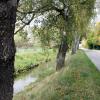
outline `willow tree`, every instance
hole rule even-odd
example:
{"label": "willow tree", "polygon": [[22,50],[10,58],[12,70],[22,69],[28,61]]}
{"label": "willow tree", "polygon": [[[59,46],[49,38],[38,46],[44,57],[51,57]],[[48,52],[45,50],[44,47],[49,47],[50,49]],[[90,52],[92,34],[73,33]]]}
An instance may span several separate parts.
{"label": "willow tree", "polygon": [[[67,29],[66,26],[66,18],[64,18],[64,16],[60,15],[58,18],[58,20],[56,24],[57,27],[59,28],[60,32],[59,31],[60,37],[60,41],[57,55],[56,60],[56,70],[60,70],[63,66],[64,68],[66,54],[67,53],[69,49],[69,45],[70,43],[68,38],[66,37],[69,37],[69,32],[65,30]],[[66,17],[67,16],[65,16],[65,17]]]}
{"label": "willow tree", "polygon": [[[93,14],[94,4],[95,4],[95,0],[29,0],[30,1],[26,0],[22,0],[22,1],[27,3],[25,4],[27,5],[21,8],[20,6],[19,13],[23,14],[23,17],[21,19],[23,24],[24,21],[24,27],[25,25],[25,24],[29,24],[32,20],[34,17],[35,15],[35,17],[51,10],[51,11],[54,10],[59,13],[58,14],[57,16],[61,16],[63,18],[64,22],[64,28],[60,29],[62,34],[62,40],[60,46],[59,44],[59,48],[57,56],[57,69],[59,69],[63,67],[65,62],[66,53],[68,50],[69,46],[71,46],[71,43],[69,42],[73,42],[73,47],[74,49],[72,50],[76,52],[77,49],[76,48],[77,43],[75,43],[75,41],[77,42],[77,40],[79,45],[79,39],[75,39],[78,38],[85,32],[86,27],[88,24]],[[27,22],[27,20],[25,22],[25,18],[26,20],[27,18],[27,14],[32,16],[32,17],[33,18]],[[30,5],[29,7],[27,4],[29,3]]]}
{"label": "willow tree", "polygon": [[83,34],[86,34],[88,26],[90,22],[93,17],[94,13],[94,10],[95,0],[84,0],[86,1],[82,0],[81,1],[77,0],[72,0],[73,2],[73,6],[71,6],[71,11],[74,17],[72,18],[74,18],[73,21],[74,25],[73,23],[72,34],[73,38],[72,45],[72,54],[76,53],[76,52],[79,47],[80,36],[81,37],[85,35]]}
{"label": "willow tree", "polygon": [[70,42],[74,43],[73,44],[73,53],[76,53],[77,49],[79,44],[80,36],[86,32],[86,29],[94,13],[93,14],[94,10],[95,0],[59,0],[60,3],[61,1],[60,5],[62,3],[63,4],[63,8],[61,9],[58,8],[60,7],[56,7],[55,10],[59,12],[59,13],[63,18],[64,22],[64,26],[65,26],[62,33],[64,32],[66,34],[62,34],[63,38],[61,42],[61,45],[60,45],[57,57],[57,69],[62,68],[64,65],[66,54],[67,50],[68,52],[68,47],[72,45]]}
{"label": "willow tree", "polygon": [[12,100],[13,96],[13,85],[14,79],[13,75],[14,71],[14,64],[15,50],[14,37],[14,33],[16,18],[16,11],[19,0],[0,0],[0,100]]}
{"label": "willow tree", "polygon": [[[64,7],[63,9],[59,10],[57,8],[57,11],[59,11],[63,17],[65,21],[65,30],[67,34],[67,38],[66,36],[67,40],[66,38],[68,44],[70,44],[70,43],[72,40],[72,54],[76,53],[77,50],[79,46],[80,37],[83,36],[84,33],[86,33],[86,30],[88,26],[90,21],[94,14],[94,10],[95,0],[58,0],[63,3]],[[70,39],[71,41],[69,41]]]}
{"label": "willow tree", "polygon": [[[33,33],[38,33],[38,35],[37,35],[39,38],[43,46],[44,44],[47,48],[47,46],[52,48],[53,47],[57,47],[59,49],[57,54],[56,63],[57,61],[56,67],[57,65],[56,70],[62,69],[60,68],[64,66],[64,61],[66,60],[64,60],[66,56],[66,52],[68,51],[68,45],[66,35],[67,35],[65,29],[65,22],[62,16],[58,14],[60,13],[56,12],[53,10],[54,11],[50,11],[47,17],[47,18],[44,23],[41,27],[41,28],[34,29],[34,32]],[[54,12],[56,13],[53,13]],[[35,31],[36,29],[36,32]]]}

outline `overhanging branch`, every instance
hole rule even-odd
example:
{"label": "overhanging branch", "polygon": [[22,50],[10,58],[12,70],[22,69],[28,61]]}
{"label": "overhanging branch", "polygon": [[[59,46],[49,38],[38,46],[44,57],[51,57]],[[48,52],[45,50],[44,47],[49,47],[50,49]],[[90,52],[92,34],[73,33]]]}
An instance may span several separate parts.
{"label": "overhanging branch", "polygon": [[23,12],[22,12],[18,10],[17,11],[22,14],[26,14],[24,15],[28,14],[32,14],[32,15],[31,19],[27,22],[22,21],[23,19],[20,20],[25,24],[23,26],[18,29],[15,33],[16,34],[24,28],[25,26],[30,24],[34,18],[35,15],[39,13],[41,13],[41,14],[47,11],[52,10],[52,7],[48,5],[45,6],[40,8],[35,11]]}
{"label": "overhanging branch", "polygon": [[33,14],[30,20],[26,23],[24,23],[24,25],[18,29],[15,33],[16,34],[20,31],[27,25],[29,25],[34,18],[35,14]]}

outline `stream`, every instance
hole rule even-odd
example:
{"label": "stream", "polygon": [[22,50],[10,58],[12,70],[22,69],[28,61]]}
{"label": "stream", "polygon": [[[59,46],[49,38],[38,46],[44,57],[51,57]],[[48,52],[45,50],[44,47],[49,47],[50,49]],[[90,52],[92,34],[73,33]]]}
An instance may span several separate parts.
{"label": "stream", "polygon": [[[24,91],[25,87],[26,87],[32,83],[34,83],[37,79],[33,74],[32,70],[30,71],[29,72],[24,74],[24,75],[19,76],[18,79],[15,79],[13,89],[14,87],[14,95],[22,91]],[[37,51],[39,52],[43,50],[40,48],[33,48],[35,49],[31,48],[31,49],[27,49],[28,52],[32,50],[34,50],[34,52],[38,52]],[[17,52],[24,52],[25,51],[26,53],[26,49],[24,48],[17,48]],[[34,70],[34,69],[33,68],[33,70]]]}
{"label": "stream", "polygon": [[34,82],[38,79],[32,75],[32,73],[27,74],[29,75],[24,76],[19,79],[15,80],[13,88],[14,88],[14,94],[16,94],[24,90],[25,88],[25,87]]}
{"label": "stream", "polygon": [[[15,95],[20,92],[26,90],[24,89],[32,83],[36,82],[38,80],[38,76],[34,75],[34,69],[33,69],[25,73],[23,73],[20,77],[19,75],[17,79],[15,79],[13,87],[14,89],[14,95]],[[22,52],[26,51],[26,49],[17,49],[17,52]],[[42,49],[38,49],[38,52],[42,51]],[[48,68],[48,66],[47,62],[45,66],[47,66]],[[43,65],[39,65],[42,66],[44,66],[45,62]],[[31,50],[30,48],[28,52]]]}

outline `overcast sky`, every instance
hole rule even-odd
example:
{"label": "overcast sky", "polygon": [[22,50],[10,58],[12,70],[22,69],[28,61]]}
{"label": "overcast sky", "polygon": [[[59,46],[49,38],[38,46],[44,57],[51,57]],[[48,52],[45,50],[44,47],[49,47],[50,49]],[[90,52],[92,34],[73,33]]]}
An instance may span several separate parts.
{"label": "overcast sky", "polygon": [[96,22],[100,22],[100,14],[96,16]]}
{"label": "overcast sky", "polygon": [[100,22],[100,0],[96,0],[96,6],[95,4],[97,15],[95,18],[96,23],[97,22]]}

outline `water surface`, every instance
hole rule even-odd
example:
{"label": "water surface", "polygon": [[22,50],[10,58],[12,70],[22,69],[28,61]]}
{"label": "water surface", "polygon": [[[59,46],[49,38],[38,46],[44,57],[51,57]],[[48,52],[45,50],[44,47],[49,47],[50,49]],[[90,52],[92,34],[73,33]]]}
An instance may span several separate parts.
{"label": "water surface", "polygon": [[37,78],[32,76],[31,74],[30,74],[26,76],[21,78],[22,79],[15,80],[14,85],[14,94],[16,94],[24,90],[25,88],[25,87],[34,82],[38,79]]}

